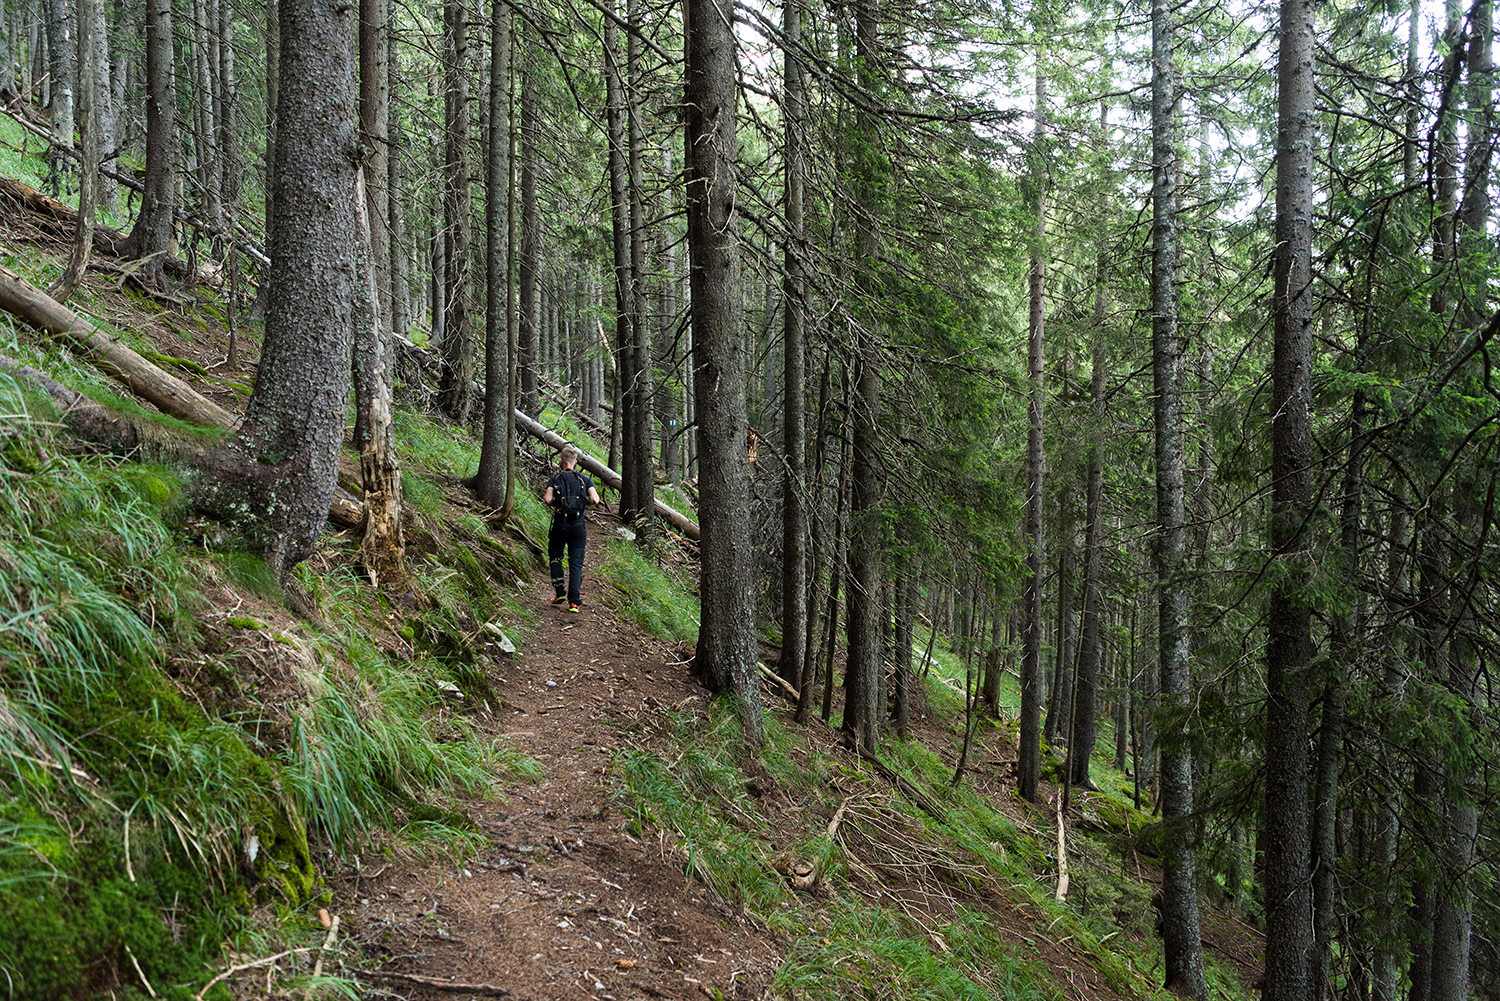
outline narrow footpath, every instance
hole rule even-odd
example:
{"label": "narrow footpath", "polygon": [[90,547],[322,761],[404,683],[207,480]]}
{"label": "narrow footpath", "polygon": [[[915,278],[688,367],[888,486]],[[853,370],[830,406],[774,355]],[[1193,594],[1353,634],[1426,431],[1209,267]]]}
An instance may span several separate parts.
{"label": "narrow footpath", "polygon": [[611,794],[609,765],[624,744],[653,745],[667,713],[707,712],[707,692],[688,675],[684,652],[645,635],[610,607],[617,599],[597,575],[604,541],[621,527],[613,514],[590,512],[582,610],[576,614],[554,605],[545,572],[533,576],[528,599],[534,618],[520,651],[489,671],[498,702],[486,730],[539,761],[545,773],[539,782],[510,782],[495,802],[471,804],[468,812],[489,843],[468,857],[365,862],[334,883],[332,907],[353,943],[364,948],[359,967],[386,971],[378,984],[398,996],[425,999],[490,996],[532,999],[761,998],[781,960],[774,939],[686,879],[667,837],[633,838]]}

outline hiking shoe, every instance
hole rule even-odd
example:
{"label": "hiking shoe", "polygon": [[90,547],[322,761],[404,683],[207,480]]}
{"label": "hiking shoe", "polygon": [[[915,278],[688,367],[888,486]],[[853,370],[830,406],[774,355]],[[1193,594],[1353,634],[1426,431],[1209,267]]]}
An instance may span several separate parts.
{"label": "hiking shoe", "polygon": [[566,595],[557,595],[551,600],[551,604],[556,605],[560,605],[567,601]]}
{"label": "hiking shoe", "polygon": [[569,607],[569,611],[573,613],[579,613],[581,606],[577,603],[571,603]]}

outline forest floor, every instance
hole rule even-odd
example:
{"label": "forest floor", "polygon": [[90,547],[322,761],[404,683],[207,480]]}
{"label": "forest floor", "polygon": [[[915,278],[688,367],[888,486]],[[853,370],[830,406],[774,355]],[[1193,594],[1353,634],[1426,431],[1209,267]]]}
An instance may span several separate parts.
{"label": "forest floor", "polygon": [[[629,821],[630,805],[615,764],[627,750],[680,759],[673,735],[710,716],[710,696],[687,671],[693,651],[651,637],[617,610],[623,598],[597,575],[604,545],[621,527],[612,513],[591,511],[583,606],[577,614],[553,604],[545,570],[536,567],[520,585],[525,637],[516,654],[484,658],[493,701],[463,706],[481,737],[500,739],[541,764],[541,779],[508,781],[494,796],[460,804],[480,838],[462,852],[395,851],[320,863],[329,897],[324,907],[342,926],[341,972],[401,998],[504,996],[527,999],[767,998],[792,943],[688,874],[693,865],[669,833]],[[791,754],[844,761],[824,797],[790,789],[743,761],[754,816],[745,823],[763,834],[766,859],[827,827],[835,803],[863,805],[867,865],[854,856],[839,895],[820,885],[805,901],[811,913],[846,907],[850,899],[899,909],[940,957],[960,906],[982,910],[1014,947],[1048,970],[1058,996],[1079,1001],[1128,997],[1106,983],[1092,952],[1070,936],[1052,934],[1048,918],[1026,895],[961,880],[934,895],[916,832],[899,847],[918,850],[905,870],[873,843],[900,830],[922,831],[918,814],[844,750],[838,732],[823,723],[794,727]],[[106,260],[89,276],[93,311],[152,345],[154,356],[222,406],[240,413],[254,375],[255,345],[241,341],[239,356],[228,363],[226,332],[191,293],[150,299],[122,294],[123,276]],[[1044,808],[1015,800],[1013,727],[980,726],[966,781],[1044,852],[1056,852],[1054,788],[1046,786]],[[231,628],[231,616],[261,618],[261,701],[274,705],[277,686],[294,685],[290,668],[278,678],[268,666],[291,655],[279,637],[297,628],[297,617],[273,600],[210,590],[212,606],[199,613],[205,645],[256,642]],[[1205,908],[1204,940],[1212,956],[1250,983],[1258,966],[1259,936],[1230,910]],[[927,710],[925,691],[918,685],[911,735],[951,769],[956,762],[962,718]],[[1068,845],[1077,866],[1120,869],[1149,892],[1160,876],[1136,855],[1105,856],[1098,843],[1079,838]],[[5,221],[5,239],[57,252],[65,240],[56,223],[13,211]],[[1113,917],[1136,953],[1150,952],[1151,916],[1117,911]],[[767,685],[767,713],[787,715],[790,707]],[[455,510],[469,505],[451,483],[446,490]],[[255,996],[249,978],[238,980],[237,996]],[[391,633],[377,640],[391,650],[401,645]]]}
{"label": "forest floor", "polygon": [[[654,744],[666,712],[706,711],[708,695],[687,676],[683,653],[645,635],[592,595],[602,585],[586,574],[583,607],[578,614],[550,604],[551,586],[544,578],[531,581],[526,598],[535,616],[526,645],[490,672],[499,703],[490,727],[542,765],[542,780],[510,784],[497,802],[471,804],[470,816],[489,842],[463,862],[413,859],[346,871],[332,881],[335,908],[342,908],[350,935],[394,973],[504,988],[520,999],[605,998],[761,997],[781,959],[775,938],[686,880],[681,864],[664,841],[634,838],[624,831],[610,771],[613,757],[626,746]],[[591,511],[587,568],[598,567],[602,542],[619,525],[613,515]],[[453,985],[441,991],[394,979],[412,997],[452,996]]]}

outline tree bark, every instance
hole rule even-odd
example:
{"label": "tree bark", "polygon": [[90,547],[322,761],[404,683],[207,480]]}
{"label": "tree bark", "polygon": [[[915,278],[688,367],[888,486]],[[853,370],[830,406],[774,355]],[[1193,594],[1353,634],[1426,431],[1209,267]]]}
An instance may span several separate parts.
{"label": "tree bark", "polygon": [[633,343],[638,316],[635,311],[635,279],[632,266],[631,195],[627,143],[627,103],[625,73],[620,61],[617,27],[608,17],[602,27],[606,97],[606,118],[614,285],[615,327],[613,353],[615,363],[614,412],[611,427],[611,462],[618,462],[624,484],[618,504],[621,519],[634,524],[640,513],[639,493],[641,486],[632,458],[637,448],[634,437],[638,427],[634,412],[638,397],[631,391],[635,380]]}
{"label": "tree bark", "polygon": [[699,427],[700,515],[703,531],[700,585],[702,612],[695,667],[712,691],[731,690],[736,697],[747,744],[758,750],[761,740],[760,697],[754,622],[752,548],[750,542],[750,472],[746,452],[745,367],[736,284],[739,253],[735,223],[737,92],[732,9],[710,0],[685,0],[686,88],[685,160],[692,303],[693,370]]}
{"label": "tree bark", "polygon": [[388,127],[390,98],[388,62],[389,58],[389,0],[359,0],[359,104],[361,141],[364,157],[362,173],[366,202],[364,212],[369,224],[370,248],[370,273],[375,283],[378,309],[376,317],[383,338],[392,331],[391,239],[388,221],[388,160],[391,151]]}
{"label": "tree bark", "polygon": [[1062,544],[1057,582],[1058,599],[1056,625],[1057,636],[1054,681],[1048,700],[1048,710],[1044,724],[1044,739],[1049,746],[1054,745],[1059,732],[1065,742],[1070,740],[1075,636],[1073,602],[1076,567],[1076,488],[1071,482],[1062,490],[1059,500],[1059,534]]}
{"label": "tree bark", "polygon": [[[879,468],[880,348],[877,339],[878,305],[863,310],[855,324],[855,351],[852,468],[842,472],[852,480],[849,539],[846,694],[842,729],[855,746],[874,755],[884,717],[879,701],[882,660],[881,605],[883,528],[879,511],[881,489]],[[877,123],[868,108],[856,111],[856,144],[852,180],[856,198],[854,252],[861,290],[872,305],[878,298],[878,218],[882,194],[884,166],[879,160]],[[862,0],[854,5],[857,76],[865,93],[878,92],[879,26],[873,0]]]}
{"label": "tree bark", "polygon": [[[76,81],[78,73],[78,55],[76,13],[76,0],[43,0],[45,6],[50,85],[48,107],[51,119],[54,141],[64,149],[71,148],[75,124]],[[54,196],[60,195],[61,177],[72,170],[67,154],[54,146],[49,153],[48,184]]]}
{"label": "tree bark", "polygon": [[[174,146],[176,139],[173,67],[172,0],[146,0],[146,85],[147,97],[145,171],[141,207],[128,241],[128,255],[145,263],[140,272],[141,279],[149,284],[160,285],[164,276],[162,259],[171,251],[175,170]],[[268,188],[267,202],[272,202],[275,185],[274,176]],[[268,58],[268,76],[274,62]],[[268,213],[274,210],[268,203]]]}
{"label": "tree bark", "polygon": [[[104,2],[89,4],[93,11],[93,28],[80,34],[92,35],[93,86],[92,103],[92,124],[97,137],[97,200],[99,209],[106,215],[118,218],[120,211],[118,195],[119,182],[103,171],[118,169],[118,158],[112,155],[118,147],[123,100],[123,80],[112,80],[112,64],[110,54],[109,21]],[[119,75],[123,77],[125,64],[122,58],[118,68]],[[116,93],[116,81],[121,85]]]}
{"label": "tree bark", "polygon": [[355,295],[357,409],[366,416],[362,436],[357,429],[355,445],[359,448],[361,476],[366,517],[361,543],[361,556],[372,585],[395,588],[407,585],[411,576],[404,557],[401,475],[393,425],[392,338],[379,317],[378,280],[373,262],[379,258],[370,237],[369,206],[372,200],[364,189],[362,172],[356,172],[356,246],[361,277]]}
{"label": "tree bark", "polygon": [[[638,29],[626,34],[627,75],[623,94],[627,129],[627,172],[629,203],[629,307],[631,316],[628,363],[621,395],[629,396],[628,418],[632,426],[628,437],[631,447],[623,464],[626,477],[637,482],[632,494],[638,534],[644,537],[653,532],[652,517],[655,481],[652,406],[652,354],[646,291],[646,241],[649,225],[645,209],[643,162],[645,145],[642,116],[644,82],[641,64],[641,43]],[[640,25],[638,0],[626,0],[627,18],[631,25]]]}
{"label": "tree bark", "polygon": [[[274,239],[265,336],[255,388],[237,438],[237,448],[271,484],[267,497],[252,498],[251,531],[273,569],[280,577],[312,553],[334,493],[348,401],[356,270],[349,235],[356,231],[356,163],[350,153],[357,148],[355,76],[355,15],[350,7],[328,0],[284,0],[281,7],[281,68],[295,84],[282,90],[278,119]],[[231,481],[218,493],[224,509],[233,510],[245,500]]]}
{"label": "tree bark", "polygon": [[[100,150],[96,102],[98,42],[95,35],[101,21],[99,14],[100,0],[77,0],[79,35],[79,81],[76,117],[81,141],[78,200],[74,241],[64,273],[47,291],[58,303],[65,303],[81,283],[93,249],[95,208]],[[71,134],[67,144],[71,149]]]}
{"label": "tree bark", "polygon": [[782,448],[785,464],[782,480],[782,561],[781,586],[782,634],[780,675],[800,690],[806,668],[802,659],[807,627],[805,479],[806,431],[805,401],[804,282],[802,270],[804,243],[802,121],[803,82],[800,55],[796,50],[801,33],[800,0],[783,0],[783,29],[785,36],[783,106],[784,128],[784,211],[788,236],[784,247],[783,306],[783,407]]}
{"label": "tree bark", "polygon": [[397,54],[393,39],[388,39],[386,57],[387,77],[387,137],[389,148],[386,160],[387,170],[386,188],[390,260],[389,268],[391,289],[391,330],[404,337],[410,336],[412,318],[412,303],[407,246],[408,237],[401,181],[401,149],[403,141],[400,123],[398,102],[389,99],[391,94],[398,93],[400,80]]}
{"label": "tree bark", "polygon": [[1278,108],[1272,426],[1272,544],[1276,559],[1285,565],[1273,588],[1269,604],[1268,693],[1265,716],[1267,795],[1265,827],[1266,949],[1265,1001],[1309,1001],[1314,995],[1312,960],[1314,947],[1309,878],[1308,759],[1308,702],[1306,668],[1312,654],[1307,565],[1296,549],[1313,497],[1310,410],[1311,386],[1312,243],[1314,152],[1314,0],[1282,0],[1278,65]]}
{"label": "tree bark", "polygon": [[1188,586],[1185,576],[1185,458],[1176,282],[1178,259],[1178,161],[1176,116],[1177,94],[1174,10],[1166,0],[1154,0],[1152,11],[1153,236],[1152,309],[1157,532],[1155,551],[1158,589],[1160,689],[1165,723],[1161,763],[1161,803],[1165,835],[1161,910],[1166,989],[1181,996],[1206,999],[1207,988],[1196,897],[1194,799],[1189,715],[1192,706]]}
{"label": "tree bark", "polygon": [[473,487],[480,500],[493,509],[504,509],[514,475],[508,448],[513,436],[514,401],[510,398],[511,370],[507,355],[511,299],[507,280],[510,273],[509,243],[510,109],[508,89],[512,47],[509,7],[498,0],[492,0],[489,105],[489,140],[485,160],[486,207],[485,212],[486,289],[484,429],[480,459]]}
{"label": "tree bark", "polygon": [[533,416],[540,414],[538,367],[540,332],[538,325],[538,288],[541,240],[541,226],[537,212],[537,181],[538,165],[537,142],[537,55],[531,42],[533,29],[529,18],[522,18],[521,25],[523,43],[519,57],[521,80],[520,118],[521,162],[521,246],[518,264],[519,293],[518,361],[520,385],[520,409]]}
{"label": "tree bark", "polygon": [[1069,744],[1071,784],[1083,788],[1090,788],[1090,761],[1096,741],[1095,701],[1103,659],[1100,626],[1101,617],[1104,441],[1103,425],[1106,418],[1105,388],[1107,376],[1104,330],[1104,297],[1101,270],[1095,320],[1098,332],[1092,354],[1091,401],[1094,421],[1087,477],[1086,500],[1084,604],[1072,723],[1072,738]]}
{"label": "tree bark", "polygon": [[473,328],[474,296],[472,273],[472,229],[469,86],[468,59],[468,20],[465,6],[456,0],[447,0],[444,10],[445,179],[443,205],[443,327],[441,345],[445,364],[439,399],[444,412],[459,425],[467,425],[474,414],[475,399],[472,389],[476,359]]}
{"label": "tree bark", "polygon": [[[1025,526],[1028,575],[1023,588],[1023,649],[1018,759],[1018,791],[1025,800],[1038,803],[1040,774],[1042,695],[1041,647],[1042,643],[1043,499],[1044,452],[1043,447],[1045,277],[1046,263],[1044,248],[1046,233],[1045,178],[1039,157],[1035,175],[1036,244],[1032,249],[1029,280],[1028,376],[1029,380]],[[1042,71],[1045,53],[1038,53],[1035,83],[1035,138],[1039,147],[1046,136],[1046,81]]]}

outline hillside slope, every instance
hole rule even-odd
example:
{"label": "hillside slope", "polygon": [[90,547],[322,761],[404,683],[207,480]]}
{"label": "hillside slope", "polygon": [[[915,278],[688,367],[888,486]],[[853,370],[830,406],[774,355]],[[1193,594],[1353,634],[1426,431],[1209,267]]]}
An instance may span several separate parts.
{"label": "hillside slope", "polygon": [[[332,531],[286,594],[219,528],[176,506],[173,472],[77,449],[58,433],[46,400],[22,383],[8,383],[0,551],[6,562],[3,613],[37,628],[12,630],[0,652],[0,746],[10,774],[0,829],[0,924],[16,929],[0,948],[14,996],[197,996],[215,978],[209,997],[284,996],[309,990],[336,996],[695,997],[1151,997],[1160,973],[1149,902],[1155,878],[1131,810],[1106,792],[1079,794],[1064,837],[1073,891],[1058,903],[1056,816],[1012,799],[1013,719],[982,722],[965,784],[949,787],[963,718],[940,661],[922,691],[912,741],[887,743],[888,763],[922,791],[928,813],[844,749],[832,727],[794,728],[768,687],[768,745],[760,761],[740,760],[733,718],[689,677],[691,554],[669,542],[656,569],[619,540],[610,514],[593,514],[583,613],[554,609],[534,548],[546,516],[528,493],[516,523],[499,527],[456,484],[473,467],[474,440],[410,408],[398,416],[416,591],[384,596],[360,580],[355,537]],[[231,362],[219,293],[199,287],[143,296],[103,259],[74,304],[231,411],[241,411],[255,372],[256,331],[243,327]],[[5,317],[2,348],[103,402],[133,406],[115,386]],[[1211,911],[1205,933],[1216,987],[1233,997],[1257,964],[1257,935],[1227,911]],[[5,265],[41,281],[63,249],[27,207],[4,203]],[[549,460],[537,453],[525,492],[535,493]],[[343,485],[358,488],[352,461]]]}

